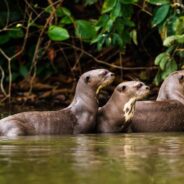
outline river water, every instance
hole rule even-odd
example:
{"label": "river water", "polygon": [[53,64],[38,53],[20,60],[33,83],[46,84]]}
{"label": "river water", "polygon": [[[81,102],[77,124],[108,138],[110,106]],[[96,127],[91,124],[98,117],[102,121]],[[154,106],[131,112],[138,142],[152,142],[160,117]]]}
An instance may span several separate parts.
{"label": "river water", "polygon": [[129,134],[84,135],[70,136],[34,136],[13,138],[9,139],[4,137],[0,137],[0,184],[71,184],[113,184],[117,183],[130,184],[179,184],[184,183],[184,133],[158,133],[152,134],[148,133],[142,134],[135,134],[131,133]]}

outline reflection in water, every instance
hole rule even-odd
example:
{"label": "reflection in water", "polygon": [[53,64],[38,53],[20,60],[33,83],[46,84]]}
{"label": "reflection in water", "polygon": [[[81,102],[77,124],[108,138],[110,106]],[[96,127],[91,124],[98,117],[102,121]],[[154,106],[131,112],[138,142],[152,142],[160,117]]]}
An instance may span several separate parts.
{"label": "reflection in water", "polygon": [[184,135],[180,134],[121,134],[109,135],[91,135],[69,136],[44,136],[22,137],[12,139],[0,138],[0,184],[5,184],[13,182],[14,184],[27,183],[25,184],[40,183],[58,184],[67,183],[101,183],[103,182],[108,184],[115,183],[141,183],[170,183],[174,184],[181,183],[184,179],[183,172],[184,174]]}

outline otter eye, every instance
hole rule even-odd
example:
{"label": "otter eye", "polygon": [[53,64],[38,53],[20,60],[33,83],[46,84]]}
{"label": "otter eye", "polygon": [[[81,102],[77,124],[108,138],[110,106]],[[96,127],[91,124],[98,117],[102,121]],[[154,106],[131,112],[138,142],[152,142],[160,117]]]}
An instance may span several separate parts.
{"label": "otter eye", "polygon": [[85,83],[89,83],[90,79],[90,76],[86,76],[85,79]]}
{"label": "otter eye", "polygon": [[140,83],[135,87],[138,89],[140,89],[143,85],[144,84]]}

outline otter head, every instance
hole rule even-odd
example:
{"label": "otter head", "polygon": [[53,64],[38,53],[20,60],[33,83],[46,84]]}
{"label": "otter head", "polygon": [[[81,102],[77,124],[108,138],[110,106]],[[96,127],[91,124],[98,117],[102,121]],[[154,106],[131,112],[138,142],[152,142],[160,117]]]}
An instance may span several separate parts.
{"label": "otter head", "polygon": [[146,86],[143,82],[135,81],[130,81],[128,82],[123,82],[119,84],[116,88],[116,89],[121,97],[122,96],[123,96],[129,99],[134,98],[137,100],[140,99],[144,98],[147,94],[148,96],[149,91],[150,91],[148,86]]}
{"label": "otter head", "polygon": [[150,90],[149,87],[144,84],[144,83],[136,81],[130,81],[128,82],[123,82],[119,84],[116,88],[116,90],[118,94],[120,101],[122,98],[123,104],[123,110],[124,114],[125,122],[129,121],[133,116],[135,109],[135,104],[136,100],[139,100],[143,98],[148,95]]}
{"label": "otter head", "polygon": [[[169,83],[174,86],[178,86],[178,85],[183,88],[184,88],[184,70],[179,70],[181,71],[177,71],[172,73],[166,78],[164,82],[168,84],[169,86]],[[170,83],[173,82],[172,84]]]}
{"label": "otter head", "polygon": [[172,100],[178,100],[182,97],[183,99],[184,95],[184,70],[180,70],[172,73],[165,79],[160,88],[157,99],[158,101],[163,100],[169,99]]}
{"label": "otter head", "polygon": [[179,92],[182,95],[184,95],[184,70],[180,70],[180,71],[173,72],[173,73],[169,75],[167,79],[163,82],[163,86],[165,86],[163,92],[162,85],[160,88],[160,91],[162,91],[168,99],[172,99],[172,96],[175,96],[173,95],[171,95],[176,93],[176,96]]}
{"label": "otter head", "polygon": [[111,72],[105,69],[94,69],[96,70],[92,70],[85,73],[81,76],[81,81],[82,79],[85,84],[85,85],[93,89],[94,91],[95,89],[96,94],[98,94],[101,88],[105,87],[111,83],[113,82],[111,81],[113,81],[115,77],[114,73]]}

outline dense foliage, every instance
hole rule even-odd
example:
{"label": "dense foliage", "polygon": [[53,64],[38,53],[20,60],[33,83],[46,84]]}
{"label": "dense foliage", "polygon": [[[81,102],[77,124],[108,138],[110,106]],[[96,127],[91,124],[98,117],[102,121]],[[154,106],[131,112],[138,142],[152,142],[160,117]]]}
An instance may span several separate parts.
{"label": "dense foliage", "polygon": [[[123,70],[143,69],[144,70],[155,69],[154,64],[159,67],[154,81],[157,85],[172,72],[183,67],[184,62],[184,5],[182,0],[149,0],[145,1],[133,0],[106,0],[102,1],[92,0],[80,0],[66,1],[62,0],[54,1],[50,0],[46,1],[37,1],[17,0],[13,2],[9,0],[0,1],[0,52],[1,90],[4,96],[11,97],[12,83],[21,81],[26,79],[29,84],[28,91],[31,92],[35,78],[39,78],[46,79],[50,76],[69,73],[75,77],[75,72],[81,72],[81,67],[87,69],[94,66],[92,60],[96,62],[95,66],[102,65],[122,71]],[[121,58],[125,56],[132,57],[132,59],[123,62],[123,66]],[[144,71],[140,75],[141,79],[146,79]],[[133,61],[137,57],[142,63]]]}

